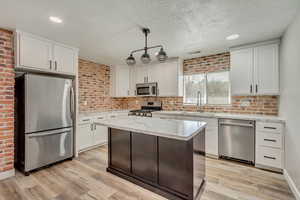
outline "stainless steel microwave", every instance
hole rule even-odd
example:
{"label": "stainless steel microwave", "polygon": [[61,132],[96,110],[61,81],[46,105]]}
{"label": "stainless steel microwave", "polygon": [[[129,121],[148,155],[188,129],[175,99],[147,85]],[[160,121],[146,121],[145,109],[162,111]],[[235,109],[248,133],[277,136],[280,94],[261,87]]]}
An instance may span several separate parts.
{"label": "stainless steel microwave", "polygon": [[157,84],[156,82],[154,83],[146,83],[136,84],[136,96],[157,96],[157,92],[158,88],[157,89]]}

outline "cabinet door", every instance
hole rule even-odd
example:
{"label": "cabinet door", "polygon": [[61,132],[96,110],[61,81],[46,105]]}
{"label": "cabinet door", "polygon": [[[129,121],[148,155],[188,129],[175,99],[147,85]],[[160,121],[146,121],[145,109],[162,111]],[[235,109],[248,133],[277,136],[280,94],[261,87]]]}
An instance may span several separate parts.
{"label": "cabinet door", "polygon": [[231,53],[231,69],[230,73],[231,85],[231,91],[232,95],[252,95],[254,90],[253,83],[253,48],[248,48],[250,49],[245,49],[233,51]]}
{"label": "cabinet door", "polygon": [[214,118],[202,118],[198,120],[201,121],[203,121],[207,123],[207,126],[205,132],[205,152],[211,155],[218,156],[218,120]]}
{"label": "cabinet door", "polygon": [[150,65],[148,66],[135,66],[135,81],[136,85],[138,83],[144,83],[148,81],[147,78],[148,80],[148,67],[150,67]]}
{"label": "cabinet door", "polygon": [[104,126],[97,125],[95,128],[95,130],[93,132],[94,137],[93,139],[93,143],[94,145],[98,145],[103,144],[107,142],[108,132],[108,128]]}
{"label": "cabinet door", "polygon": [[161,63],[150,66],[149,67],[149,82],[157,82],[158,84],[158,96],[178,96],[178,62],[176,61],[172,61],[170,62]]}
{"label": "cabinet door", "polygon": [[76,138],[77,148],[79,151],[89,147],[93,146],[93,138],[92,125],[90,124],[84,124],[82,125],[78,125],[77,136]]}
{"label": "cabinet door", "polygon": [[51,43],[45,40],[40,39],[30,35],[24,34],[19,34],[19,62],[18,64],[22,67],[26,67],[43,70],[51,70],[51,67],[54,67],[54,63],[51,64],[51,47],[52,49]]}
{"label": "cabinet door", "polygon": [[117,97],[126,97],[130,95],[130,67],[128,66],[116,66],[114,76],[114,89],[115,93],[114,96]]}
{"label": "cabinet door", "polygon": [[76,63],[75,65],[76,57],[77,57],[76,54],[77,54],[75,50],[62,45],[55,44],[53,49],[54,59],[54,69],[59,72],[75,74],[75,69]]}
{"label": "cabinet door", "polygon": [[121,130],[117,129],[111,129],[110,135],[109,158],[109,165],[112,167],[128,172],[130,172],[131,168],[131,133],[128,131]]}
{"label": "cabinet door", "polygon": [[254,48],[254,60],[255,82],[255,90],[256,94],[263,95],[274,95],[279,94],[279,76],[278,55],[278,44],[270,44],[272,45],[267,45]]}

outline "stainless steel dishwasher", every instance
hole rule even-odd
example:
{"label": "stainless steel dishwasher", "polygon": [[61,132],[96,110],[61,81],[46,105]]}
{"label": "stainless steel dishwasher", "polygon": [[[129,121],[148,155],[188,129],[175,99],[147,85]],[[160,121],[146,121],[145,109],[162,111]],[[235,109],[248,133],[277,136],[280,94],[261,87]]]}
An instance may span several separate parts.
{"label": "stainless steel dishwasher", "polygon": [[246,162],[250,164],[254,164],[255,156],[255,121],[245,120],[221,119],[219,119],[219,154],[221,158],[232,159],[243,162]]}

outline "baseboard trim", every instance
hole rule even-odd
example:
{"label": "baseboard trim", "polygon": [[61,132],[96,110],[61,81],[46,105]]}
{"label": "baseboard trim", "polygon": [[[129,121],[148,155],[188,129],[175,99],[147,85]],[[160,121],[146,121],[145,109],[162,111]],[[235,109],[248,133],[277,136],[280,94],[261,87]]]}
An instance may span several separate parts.
{"label": "baseboard trim", "polygon": [[297,200],[300,200],[300,192],[296,186],[294,182],[289,175],[286,169],[284,169],[284,176],[286,180],[294,195]]}
{"label": "baseboard trim", "polygon": [[0,180],[2,180],[15,176],[15,169],[13,169],[8,171],[2,172],[0,172]]}

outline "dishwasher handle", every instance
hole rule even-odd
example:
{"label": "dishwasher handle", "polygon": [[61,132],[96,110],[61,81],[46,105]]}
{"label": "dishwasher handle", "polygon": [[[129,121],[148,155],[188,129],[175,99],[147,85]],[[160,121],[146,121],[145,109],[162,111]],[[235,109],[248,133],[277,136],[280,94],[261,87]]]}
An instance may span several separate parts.
{"label": "dishwasher handle", "polygon": [[254,127],[254,124],[249,124],[239,123],[225,122],[221,122],[218,124],[225,126],[232,126],[247,127],[252,127],[250,128]]}

